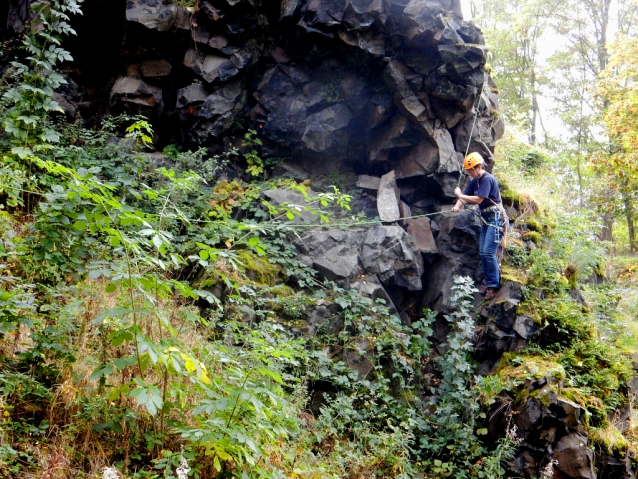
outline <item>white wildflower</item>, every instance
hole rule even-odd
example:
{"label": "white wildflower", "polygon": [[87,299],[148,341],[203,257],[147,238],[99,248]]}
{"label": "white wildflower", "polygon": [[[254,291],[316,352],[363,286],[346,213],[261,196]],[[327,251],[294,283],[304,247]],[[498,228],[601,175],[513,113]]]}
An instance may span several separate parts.
{"label": "white wildflower", "polygon": [[558,462],[556,459],[552,459],[545,467],[542,471],[541,474],[541,479],[552,479],[554,475],[554,466],[558,464]]}
{"label": "white wildflower", "polygon": [[180,462],[180,466],[176,469],[176,472],[178,479],[187,479],[188,475],[188,472],[191,470],[185,457],[182,454]]}
{"label": "white wildflower", "polygon": [[521,443],[523,439],[517,437],[517,427],[513,421],[513,417],[510,412],[507,417],[506,434],[506,439],[517,445]]}
{"label": "white wildflower", "polygon": [[118,470],[114,467],[105,467],[103,471],[103,479],[119,479],[122,477],[121,476]]}

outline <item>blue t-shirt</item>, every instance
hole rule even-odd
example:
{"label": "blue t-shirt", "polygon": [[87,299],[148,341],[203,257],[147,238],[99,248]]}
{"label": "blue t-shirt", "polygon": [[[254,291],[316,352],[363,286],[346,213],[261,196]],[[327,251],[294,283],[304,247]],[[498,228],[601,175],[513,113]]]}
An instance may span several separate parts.
{"label": "blue t-shirt", "polygon": [[472,179],[463,192],[464,195],[484,197],[484,200],[479,205],[480,211],[495,204],[501,204],[501,198],[496,178],[488,172],[484,172],[484,174],[479,178]]}

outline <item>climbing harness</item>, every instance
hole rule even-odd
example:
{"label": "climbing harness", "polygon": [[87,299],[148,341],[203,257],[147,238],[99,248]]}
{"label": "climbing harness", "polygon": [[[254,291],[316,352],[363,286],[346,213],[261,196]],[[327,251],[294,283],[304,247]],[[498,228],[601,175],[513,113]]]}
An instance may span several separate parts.
{"label": "climbing harness", "polygon": [[[498,243],[497,252],[496,251],[499,267],[502,266],[503,253],[507,245],[507,238],[509,227],[509,218],[502,204],[503,203],[497,203],[490,199],[494,204],[493,206],[486,208],[481,211],[477,211],[477,209],[471,209],[478,216],[480,220],[485,226],[495,228],[494,243]],[[494,222],[488,222],[483,216],[484,213],[490,213],[494,212]]]}

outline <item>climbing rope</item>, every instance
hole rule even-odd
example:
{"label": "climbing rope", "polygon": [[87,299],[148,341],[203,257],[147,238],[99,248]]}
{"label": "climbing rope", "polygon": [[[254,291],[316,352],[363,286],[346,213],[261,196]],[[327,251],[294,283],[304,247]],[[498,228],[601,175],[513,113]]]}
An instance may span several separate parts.
{"label": "climbing rope", "polygon": [[[385,223],[378,219],[372,219],[374,220],[352,222],[348,223],[325,223],[321,224],[311,223],[305,223],[301,224],[297,223],[281,222],[272,222],[271,225],[255,224],[244,224],[244,228],[249,229],[266,229],[270,226],[274,228],[318,228],[327,227],[331,228],[348,227],[356,227],[370,225],[381,225]],[[449,211],[442,211],[438,212],[416,215],[400,218],[398,221],[410,220],[425,217],[449,213]],[[226,222],[222,221],[194,220],[193,223],[202,223],[209,224],[218,223],[222,224]]]}
{"label": "climbing rope", "polygon": [[[475,113],[473,121],[472,126],[468,140],[468,142],[465,153],[463,158],[467,157],[471,143],[474,130],[478,116],[480,108],[480,104],[484,90],[485,85],[485,81],[484,81],[479,95],[476,103],[474,107]],[[466,173],[464,171],[462,163],[461,166],[461,173],[456,187],[460,187],[461,182]]]}

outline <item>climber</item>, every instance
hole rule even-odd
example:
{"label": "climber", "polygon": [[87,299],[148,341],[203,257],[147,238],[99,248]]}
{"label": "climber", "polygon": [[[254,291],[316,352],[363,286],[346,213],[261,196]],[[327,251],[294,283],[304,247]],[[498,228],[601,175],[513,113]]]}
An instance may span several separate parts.
{"label": "climber", "polygon": [[500,275],[497,252],[504,234],[505,217],[498,185],[496,178],[484,169],[484,161],[480,153],[472,152],[466,156],[463,162],[464,168],[472,179],[463,192],[458,187],[453,191],[457,199],[452,211],[458,213],[462,206],[466,203],[479,205],[479,210],[482,223],[479,239],[479,255],[484,277],[486,289],[480,293],[485,295],[486,300],[492,299],[500,287]]}

